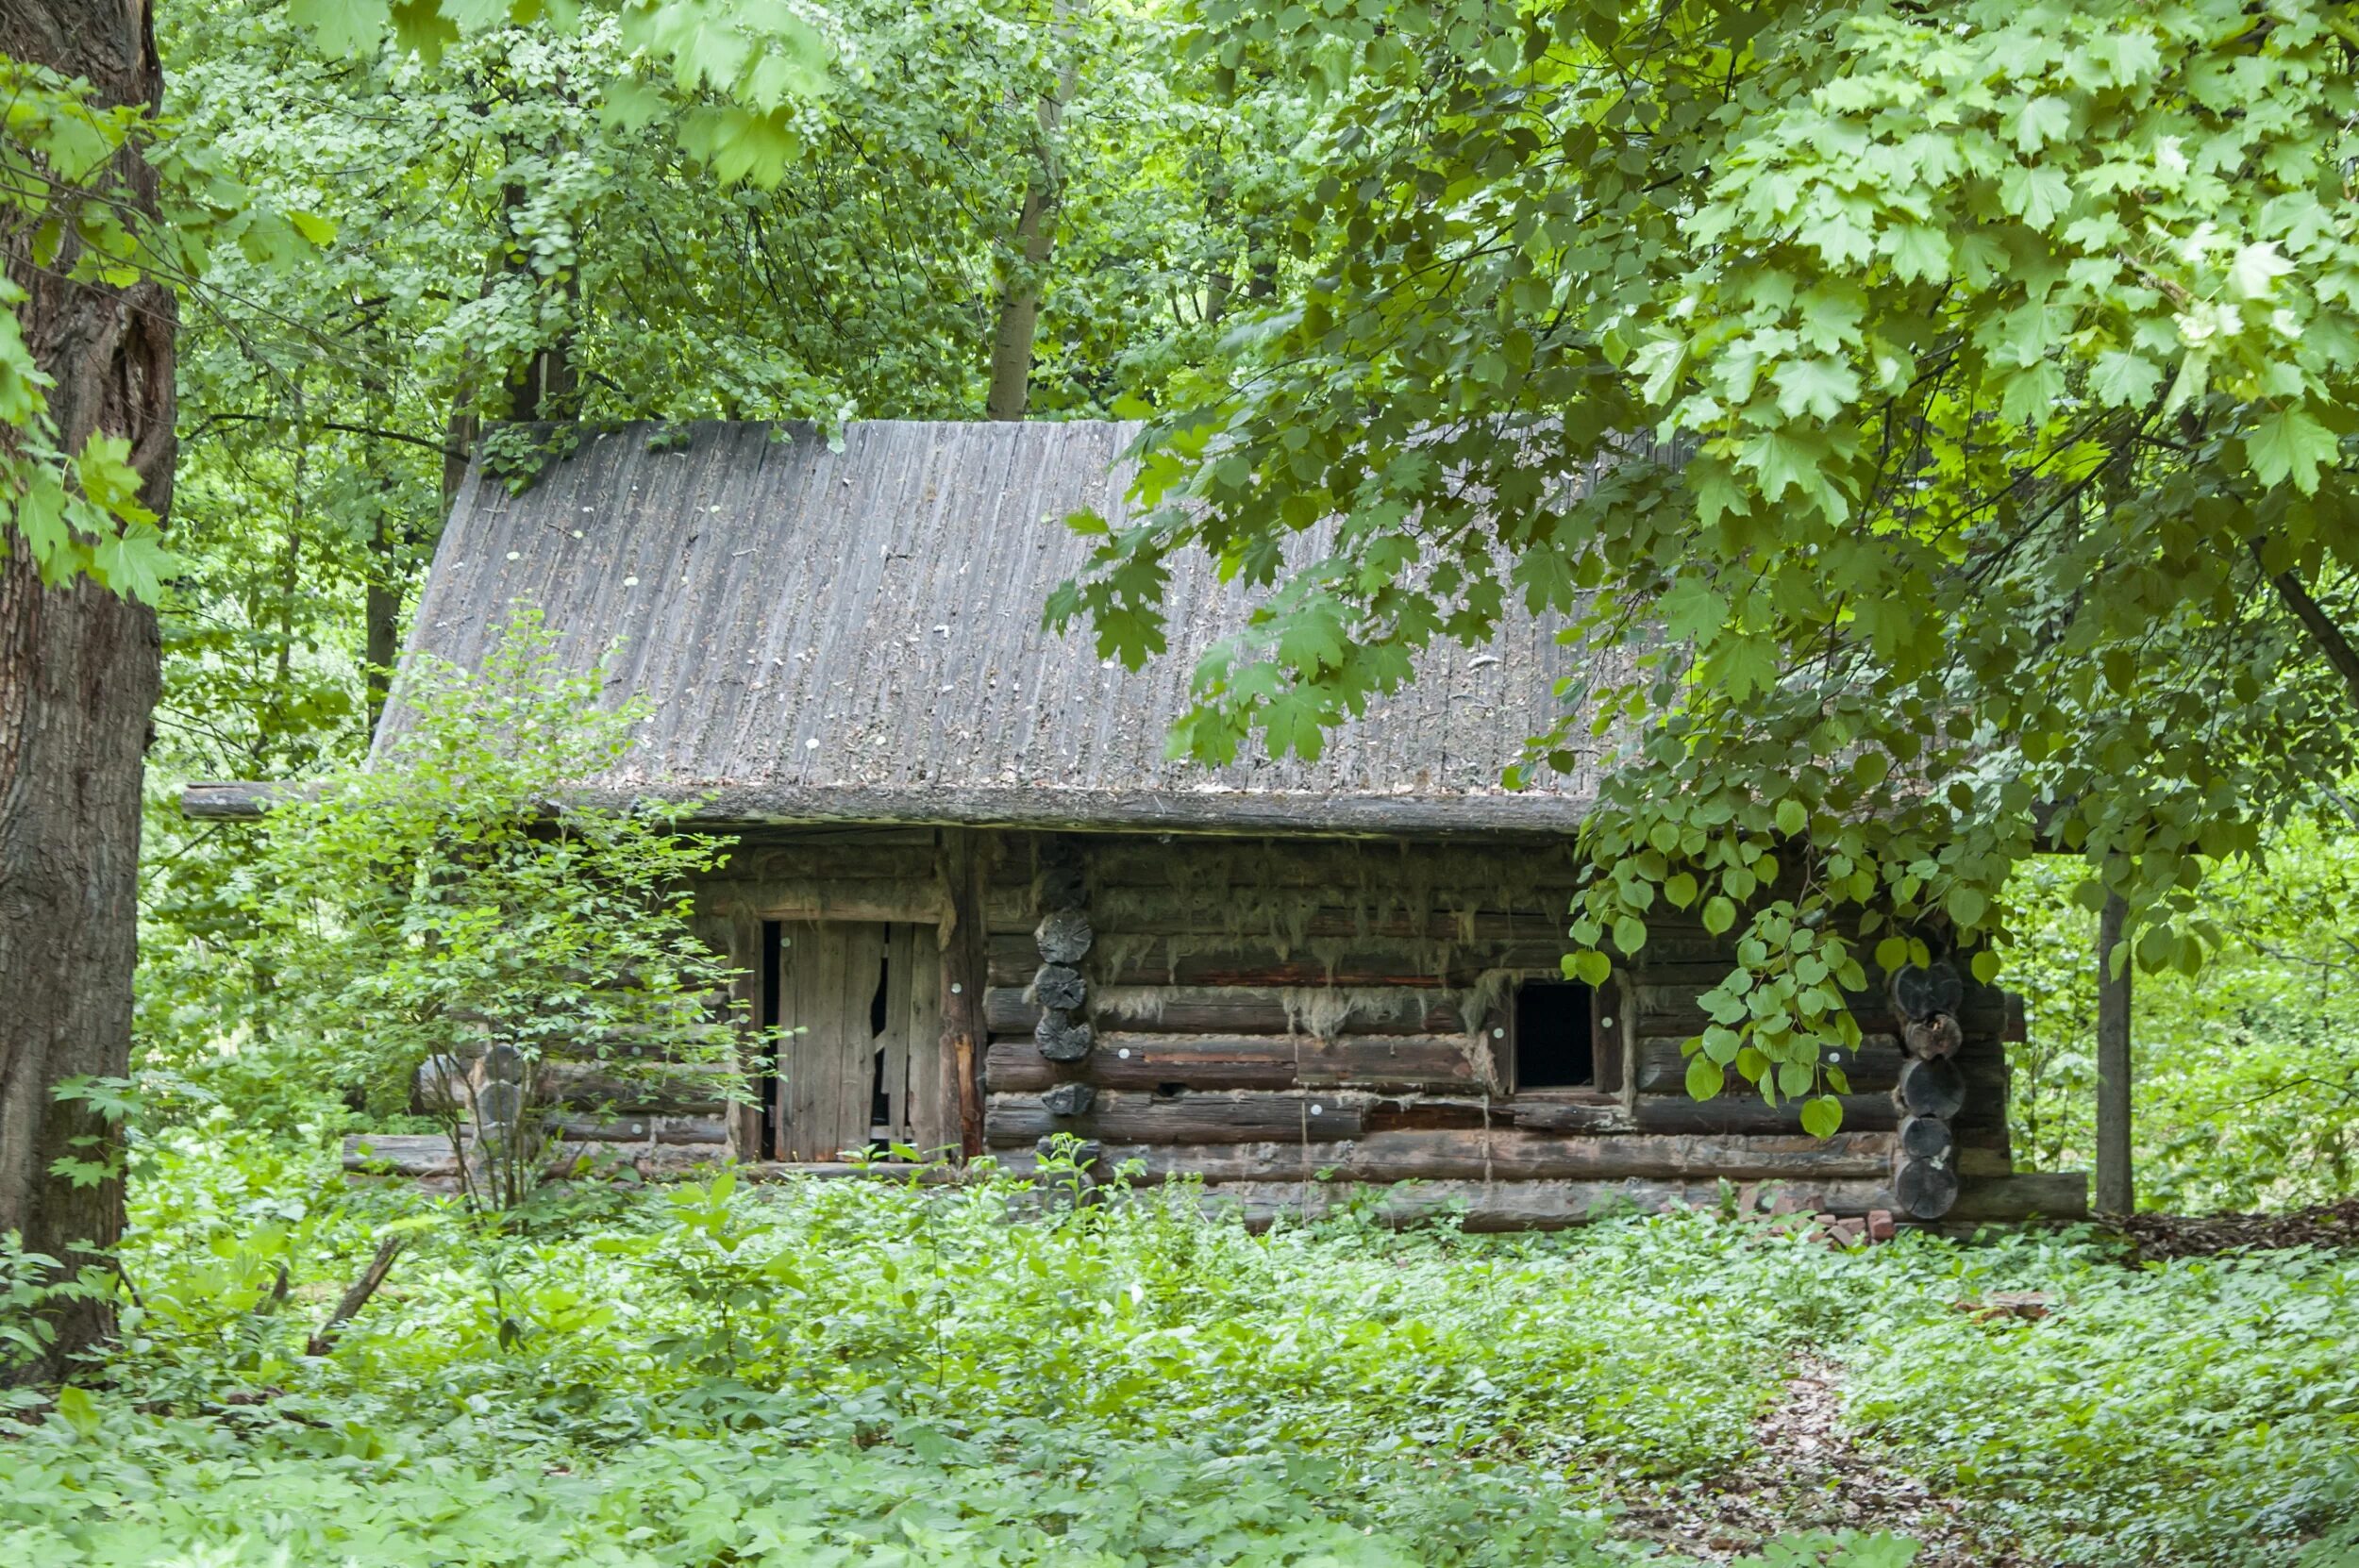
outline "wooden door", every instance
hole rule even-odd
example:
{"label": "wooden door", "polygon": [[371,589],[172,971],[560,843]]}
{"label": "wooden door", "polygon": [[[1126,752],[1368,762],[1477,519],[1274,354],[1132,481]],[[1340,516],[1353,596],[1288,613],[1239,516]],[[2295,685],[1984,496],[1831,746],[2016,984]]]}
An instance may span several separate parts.
{"label": "wooden door", "polygon": [[846,1150],[900,1142],[927,1150],[945,1142],[940,1043],[939,959],[934,926],[901,923],[789,922],[779,925],[778,1022],[791,1032],[780,1043],[774,1156],[790,1160],[837,1161]]}

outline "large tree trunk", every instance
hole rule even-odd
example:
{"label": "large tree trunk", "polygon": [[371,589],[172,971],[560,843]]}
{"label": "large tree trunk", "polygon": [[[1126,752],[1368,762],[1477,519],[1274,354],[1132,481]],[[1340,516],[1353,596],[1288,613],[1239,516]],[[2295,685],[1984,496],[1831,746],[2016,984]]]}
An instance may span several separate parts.
{"label": "large tree trunk", "polygon": [[[82,1106],[58,1102],[54,1086],[72,1076],[126,1075],[131,1026],[142,757],[161,672],[155,614],[83,580],[44,587],[22,547],[0,557],[0,1231],[21,1231],[25,1247],[77,1268],[92,1261],[85,1248],[111,1246],[122,1230],[122,1190],[114,1179],[81,1187],[49,1174],[54,1160],[110,1154],[112,1130]],[[25,337],[42,368],[55,377],[51,407],[65,451],[76,450],[94,430],[128,437],[148,506],[162,514],[170,504],[174,456],[174,297],[152,282],[125,290],[64,281],[65,262],[36,272],[19,248],[5,258],[10,275],[31,293],[20,310]],[[102,103],[156,105],[161,81],[145,0],[0,0],[0,52],[89,80]],[[110,1315],[99,1302],[62,1305],[52,1316],[59,1336],[42,1376],[108,1331]],[[129,161],[122,172],[131,200],[154,210],[155,180],[143,165]]]}

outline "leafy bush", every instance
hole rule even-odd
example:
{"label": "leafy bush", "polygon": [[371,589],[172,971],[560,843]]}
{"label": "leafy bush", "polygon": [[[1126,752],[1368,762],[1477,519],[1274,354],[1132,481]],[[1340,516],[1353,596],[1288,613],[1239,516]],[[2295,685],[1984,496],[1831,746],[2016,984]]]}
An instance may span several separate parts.
{"label": "leafy bush", "polygon": [[463,1123],[474,1128],[477,1158],[460,1161],[470,1201],[510,1207],[532,1187],[544,1159],[540,1122],[547,1066],[557,1057],[594,1060],[606,1080],[659,1076],[677,1063],[729,1059],[735,1036],[713,1012],[730,972],[691,928],[687,877],[719,863],[722,842],[678,831],[684,806],[648,802],[624,809],[585,801],[569,787],[611,770],[625,754],[643,709],[602,710],[599,672],[566,674],[537,611],[512,618],[474,675],[429,657],[411,661],[401,695],[412,722],[393,729],[373,762],[334,775],[315,794],[273,809],[258,909],[279,1027],[311,1043],[334,1081],[363,1081],[403,1092],[425,1068],[427,1105],[459,1145]]}

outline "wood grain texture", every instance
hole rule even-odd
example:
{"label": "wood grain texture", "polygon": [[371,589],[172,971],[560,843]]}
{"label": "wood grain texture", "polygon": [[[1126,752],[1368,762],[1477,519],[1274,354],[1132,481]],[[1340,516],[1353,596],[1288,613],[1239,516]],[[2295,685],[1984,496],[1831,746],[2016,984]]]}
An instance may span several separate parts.
{"label": "wood grain texture", "polygon": [[[1403,1187],[1345,1181],[1248,1181],[1208,1183],[1203,1203],[1212,1212],[1235,1212],[1252,1228],[1316,1220],[1349,1206],[1400,1227],[1449,1218],[1469,1233],[1493,1233],[1567,1228],[1613,1214],[1665,1211],[1678,1208],[1713,1209],[1721,1197],[1717,1182],[1544,1180],[1504,1184],[1475,1181],[1421,1182]],[[1813,1211],[1857,1217],[1887,1204],[1884,1188],[1874,1180],[1855,1179],[1815,1184],[1807,1193]]]}
{"label": "wood grain texture", "polygon": [[1068,1076],[1107,1088],[1149,1088],[1169,1082],[1193,1089],[1276,1089],[1328,1086],[1405,1090],[1480,1088],[1483,1079],[1464,1034],[1342,1036],[1330,1040],[1296,1035],[1174,1035],[1117,1032],[1099,1036],[1087,1061],[1068,1069],[1046,1060],[1029,1036],[996,1038],[991,1043],[985,1076],[994,1091],[1037,1091]]}
{"label": "wood grain texture", "polygon": [[1246,1091],[1186,1091],[1171,1093],[1109,1091],[1096,1094],[1086,1113],[1057,1115],[1038,1093],[995,1093],[986,1098],[986,1141],[995,1146],[1029,1145],[1043,1136],[1061,1131],[1105,1141],[1166,1145],[1256,1143],[1285,1139],[1327,1143],[1358,1134],[1369,1103],[1366,1096],[1349,1093],[1281,1093]]}
{"label": "wood grain texture", "polygon": [[[1486,1180],[1503,1183],[1561,1179],[1870,1179],[1887,1183],[1893,1144],[1889,1134],[1842,1134],[1824,1142],[1803,1137],[1578,1136],[1519,1128],[1502,1123],[1488,1129],[1422,1128],[1371,1131],[1355,1138],[1331,1142],[1291,1140],[1184,1147],[1162,1143],[1107,1140],[1102,1158],[1110,1165],[1136,1159],[1150,1181],[1191,1173],[1209,1180],[1248,1180],[1329,1172],[1338,1178],[1387,1182],[1409,1180]],[[1014,1150],[1004,1158],[1012,1170],[1030,1169],[1029,1153]]]}
{"label": "wood grain texture", "polygon": [[[1338,1006],[1314,987],[1297,992],[1196,987],[1104,987],[1093,997],[1089,1010],[1096,1026],[1108,1032],[1190,1034],[1434,1034],[1464,1029],[1454,1001],[1410,989],[1352,998],[1350,1006]],[[995,1036],[1032,1029],[1043,1010],[1018,988],[993,987],[985,994],[986,1022]]]}

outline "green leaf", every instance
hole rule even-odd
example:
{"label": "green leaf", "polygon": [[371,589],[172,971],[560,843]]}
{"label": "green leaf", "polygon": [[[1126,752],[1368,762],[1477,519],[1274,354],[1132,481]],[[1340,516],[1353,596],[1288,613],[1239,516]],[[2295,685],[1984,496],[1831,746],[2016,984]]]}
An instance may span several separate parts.
{"label": "green leaf", "polygon": [[1625,915],[1617,918],[1613,925],[1613,936],[1614,943],[1626,957],[1636,955],[1645,945],[1648,936],[1647,928],[1643,923],[1632,917]]}
{"label": "green leaf", "polygon": [[2248,464],[2253,475],[2266,485],[2276,486],[2290,477],[2300,493],[2313,494],[2317,491],[2321,465],[2335,461],[2339,446],[2332,433],[2298,403],[2262,417],[2248,431],[2244,440]]}
{"label": "green leaf", "polygon": [[1791,418],[1806,413],[1814,419],[1833,420],[1860,392],[1859,377],[1848,363],[1833,359],[1812,359],[1782,362],[1772,372],[1772,381],[1779,390],[1778,406],[1781,412]]}
{"label": "green leaf", "polygon": [[2120,350],[2108,350],[2098,356],[2089,377],[2090,389],[2101,404],[2112,407],[2143,407],[2151,402],[2161,383],[2162,369],[2141,355]]}
{"label": "green leaf", "polygon": [[2246,244],[2238,249],[2229,268],[2228,278],[2231,291],[2242,299],[2256,300],[2265,298],[2273,292],[2275,280],[2294,271],[2294,264],[2280,255],[2274,244],[2264,242]]}
{"label": "green leaf", "polygon": [[1714,1099],[1723,1092],[1726,1080],[1724,1067],[1700,1052],[1690,1059],[1685,1074],[1685,1089],[1690,1098],[1700,1101]]}
{"label": "green leaf", "polygon": [[2018,111],[2015,119],[2014,138],[2017,150],[2031,154],[2051,142],[2063,141],[2069,133],[2071,119],[2070,108],[2064,100],[2052,95],[2044,94],[2031,98]]}
{"label": "green leaf", "polygon": [[1809,815],[1807,807],[1798,798],[1789,795],[1778,803],[1774,815],[1776,826],[1780,832],[1789,837],[1800,836],[1808,826]]}
{"label": "green leaf", "polygon": [[2002,967],[1999,953],[1995,949],[1983,948],[1975,953],[1970,962],[1970,971],[1976,980],[1985,985],[1995,983],[1999,976]]}
{"label": "green leaf", "polygon": [[1728,896],[1715,894],[1705,901],[1701,913],[1701,924],[1709,935],[1718,936],[1731,929],[1734,922],[1736,910],[1733,903]]}
{"label": "green leaf", "polygon": [[324,248],[332,243],[338,232],[335,223],[323,216],[308,211],[291,210],[287,215],[291,224],[300,235],[313,245]]}
{"label": "green leaf", "polygon": [[1811,1099],[1802,1106],[1800,1120],[1803,1130],[1812,1137],[1823,1140],[1832,1138],[1842,1127],[1843,1109],[1840,1099],[1832,1095],[1821,1094]]}
{"label": "green leaf", "polygon": [[391,19],[385,0],[291,0],[289,10],[293,22],[309,30],[321,52],[332,57],[349,57],[373,50],[384,37]]}
{"label": "green leaf", "polygon": [[87,1391],[75,1385],[66,1384],[59,1390],[56,1398],[56,1410],[79,1437],[86,1439],[95,1435],[101,1424],[101,1414],[96,1401]]}
{"label": "green leaf", "polygon": [[1569,976],[1594,988],[1605,984],[1611,974],[1611,962],[1603,953],[1591,949],[1586,949],[1565,956],[1563,961],[1565,972]]}

